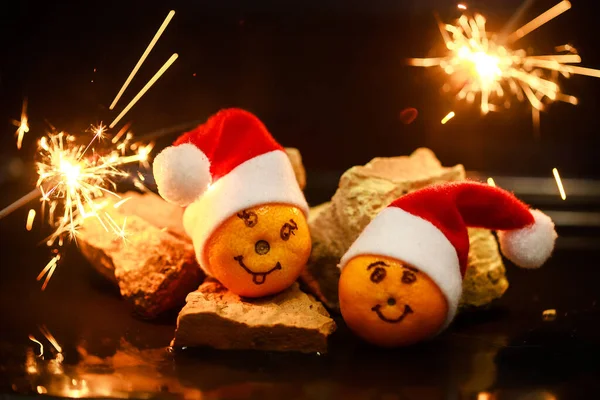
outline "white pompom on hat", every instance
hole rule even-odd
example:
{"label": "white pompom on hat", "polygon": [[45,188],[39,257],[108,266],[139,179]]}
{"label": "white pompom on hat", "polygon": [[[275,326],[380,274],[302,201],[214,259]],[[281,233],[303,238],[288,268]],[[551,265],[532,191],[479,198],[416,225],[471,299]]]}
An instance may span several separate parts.
{"label": "white pompom on hat", "polygon": [[172,203],[183,207],[190,204],[204,193],[210,184],[212,179],[210,173],[210,163],[206,155],[197,147],[190,143],[184,143],[178,146],[171,146],[165,149],[155,157],[153,165],[153,172],[159,193],[164,199]]}

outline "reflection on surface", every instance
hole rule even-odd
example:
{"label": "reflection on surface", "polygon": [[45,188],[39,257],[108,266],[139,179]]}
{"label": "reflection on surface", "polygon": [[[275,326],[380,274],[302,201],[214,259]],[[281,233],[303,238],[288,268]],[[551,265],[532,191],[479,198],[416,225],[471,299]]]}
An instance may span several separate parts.
{"label": "reflection on surface", "polygon": [[166,348],[140,350],[123,340],[113,356],[101,357],[90,354],[82,345],[77,346],[78,360],[76,364],[66,364],[61,353],[36,356],[30,348],[26,352],[25,368],[26,376],[24,381],[13,384],[13,390],[20,392],[34,392],[56,396],[77,398],[86,397],[112,397],[116,398],[137,397],[145,398],[161,392],[183,395],[185,398],[196,399],[202,398],[201,392],[197,389],[183,386],[174,376],[166,376],[159,371],[162,366],[169,363],[170,355]]}
{"label": "reflection on surface", "polygon": [[[597,283],[600,277],[594,253],[558,252],[543,271],[525,271],[507,268],[512,288],[491,309],[461,313],[447,331],[429,342],[403,349],[387,350],[367,345],[356,338],[337,317],[338,331],[331,337],[329,354],[320,356],[270,353],[216,351],[208,349],[167,351],[175,328],[176,313],[153,322],[138,320],[115,290],[90,268],[81,268],[86,262],[76,253],[69,259],[46,292],[40,292],[35,280],[38,265],[45,260],[45,253],[31,252],[19,235],[0,226],[0,236],[19,257],[19,268],[2,269],[0,284],[0,392],[79,397],[150,397],[236,399],[258,397],[262,399],[429,399],[541,399],[586,398],[585,387],[595,383],[600,369],[600,306]],[[60,348],[60,352],[37,327],[45,323]],[[541,313],[548,309],[557,309],[555,320],[545,321]],[[11,265],[10,252],[0,252],[5,257],[0,266]],[[22,219],[15,216],[14,223],[21,227]],[[32,333],[37,342],[29,340]]]}
{"label": "reflection on surface", "polygon": [[[543,339],[549,332],[529,333],[523,337],[498,333],[487,325],[503,315],[488,311],[464,315],[450,331],[429,342],[408,348],[392,350],[373,347],[359,341],[343,326],[332,344],[331,353],[323,356],[275,353],[218,351],[209,349],[189,349],[174,351],[166,347],[146,347],[139,343],[135,345],[123,338],[115,342],[107,337],[92,345],[81,339],[72,347],[60,342],[62,352],[42,341],[45,351],[40,353],[40,344],[30,341],[22,348],[24,357],[16,370],[9,370],[12,392],[77,398],[90,397],[134,398],[169,397],[192,399],[237,399],[256,398],[267,399],[298,398],[337,399],[445,399],[449,398],[487,400],[521,399],[526,400],[555,400],[562,397],[554,390],[561,381],[551,382],[531,372],[543,370],[547,360],[538,356],[549,351],[536,335],[541,333]],[[572,359],[580,359],[578,352],[567,343]],[[546,368],[556,369],[549,362]],[[1,343],[3,351],[8,347]]]}

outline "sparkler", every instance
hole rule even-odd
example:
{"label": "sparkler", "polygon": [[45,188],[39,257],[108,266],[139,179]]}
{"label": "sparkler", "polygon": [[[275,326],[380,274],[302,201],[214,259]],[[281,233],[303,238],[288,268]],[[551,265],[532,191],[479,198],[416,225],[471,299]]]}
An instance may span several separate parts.
{"label": "sparkler", "polygon": [[570,65],[580,63],[581,59],[572,46],[566,45],[554,48],[557,54],[543,55],[528,55],[525,49],[515,49],[510,46],[526,35],[568,10],[572,6],[569,1],[564,0],[505,37],[486,31],[486,18],[480,14],[469,16],[463,13],[454,25],[438,23],[448,53],[443,57],[409,59],[409,65],[423,67],[439,67],[449,76],[450,82],[443,87],[447,91],[455,90],[457,99],[473,103],[479,96],[481,113],[486,114],[491,111],[499,111],[502,106],[509,107],[514,97],[519,101],[528,101],[534,113],[544,110],[546,104],[555,101],[561,101],[575,105],[579,102],[576,97],[562,93],[557,81],[560,75],[567,78],[577,74],[600,78],[600,70]]}
{"label": "sparkler", "polygon": [[[92,146],[95,141],[99,141],[107,135],[105,126],[93,127],[94,135],[88,145],[78,145],[76,137],[62,132],[48,134],[39,140],[38,145],[40,159],[37,163],[38,180],[36,185],[42,197],[42,212],[48,214],[48,224],[55,229],[46,241],[46,246],[62,246],[65,238],[75,239],[79,228],[87,218],[96,218],[106,230],[125,240],[126,234],[126,219],[120,227],[105,208],[106,202],[97,201],[107,195],[122,199],[115,191],[116,187],[116,180],[131,177],[128,173],[120,169],[127,164],[147,162],[153,143],[148,144],[130,143],[132,135],[126,135],[124,140],[115,148],[104,154],[98,153]],[[48,263],[38,276],[38,281],[46,277],[41,290],[45,289],[62,256],[57,253]],[[131,155],[129,150],[135,146],[136,152]]]}
{"label": "sparkler", "polygon": [[[41,159],[37,164],[38,179],[37,186],[42,194],[43,205],[49,205],[49,223],[57,229],[48,240],[50,244],[66,232],[74,239],[79,224],[86,218],[97,217],[104,227],[112,226],[107,214],[95,200],[106,195],[120,197],[113,191],[116,187],[115,178],[129,178],[129,174],[120,168],[127,164],[147,162],[153,144],[144,145],[136,144],[136,153],[127,155],[126,150],[134,145],[119,146],[105,154],[100,154],[94,151],[86,156],[86,153],[94,141],[99,139],[105,132],[101,129],[97,129],[97,133],[87,146],[74,144],[76,140],[75,136],[61,132],[42,137],[39,142],[39,148]],[[125,140],[130,140],[131,134]]]}
{"label": "sparkler", "polygon": [[[113,149],[96,150],[96,146],[109,134],[105,125],[91,126],[93,137],[86,145],[80,144],[76,136],[63,132],[52,131],[38,141],[38,150],[39,160],[36,164],[38,176],[36,188],[29,193],[0,211],[0,219],[32,200],[41,196],[42,208],[42,215],[47,214],[48,223],[54,230],[45,242],[48,247],[63,246],[65,239],[76,240],[78,230],[87,218],[96,218],[108,232],[112,232],[119,238],[126,242],[126,217],[120,227],[105,208],[109,202],[99,200],[106,196],[112,196],[117,198],[114,209],[124,203],[128,199],[123,199],[115,192],[117,179],[131,178],[129,174],[122,169],[127,164],[137,163],[149,169],[148,159],[154,143],[144,144],[135,141],[127,123],[112,139]],[[175,14],[171,10],[110,106],[112,110]],[[111,123],[109,129],[114,127],[177,59],[178,55],[174,53],[133,99]],[[61,258],[60,252],[54,247],[52,257],[37,277],[38,282],[45,277],[41,290],[45,289]],[[29,131],[26,109],[27,104],[24,100],[21,121],[13,121],[17,128],[17,145],[20,150],[24,134]],[[137,189],[146,190],[142,182],[144,177],[138,172],[140,179],[131,177]],[[30,210],[26,225],[27,230],[31,230],[35,216],[35,210]]]}

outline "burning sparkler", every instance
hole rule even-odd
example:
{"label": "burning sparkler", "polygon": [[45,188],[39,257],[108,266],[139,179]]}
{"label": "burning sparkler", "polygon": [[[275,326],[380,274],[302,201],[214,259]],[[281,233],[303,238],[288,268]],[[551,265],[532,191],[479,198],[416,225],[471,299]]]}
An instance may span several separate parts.
{"label": "burning sparkler", "polygon": [[[559,75],[567,78],[576,74],[600,77],[600,70],[569,65],[582,62],[574,47],[567,45],[556,47],[555,52],[564,54],[538,55],[528,55],[524,49],[513,49],[510,45],[569,9],[571,5],[569,1],[564,0],[505,37],[486,31],[486,18],[478,13],[471,17],[463,14],[454,25],[439,23],[439,28],[448,52],[446,56],[431,58],[413,58],[409,60],[410,65],[422,67],[439,67],[450,76],[450,82],[443,87],[447,91],[455,90],[457,99],[473,103],[478,96],[482,114],[499,110],[502,106],[509,107],[512,99],[529,102],[535,115],[545,108],[545,104],[555,101],[561,101],[576,105],[578,101],[576,97],[562,93],[557,82]],[[458,7],[463,10],[467,7]]]}
{"label": "burning sparkler", "polygon": [[[86,218],[96,218],[104,228],[124,240],[126,236],[125,225],[119,226],[105,209],[105,202],[96,201],[106,195],[121,198],[116,192],[116,180],[131,177],[121,167],[132,163],[146,163],[153,144],[128,143],[133,135],[125,135],[124,146],[119,145],[104,154],[98,152],[92,147],[93,141],[98,141],[106,135],[106,128],[102,125],[93,128],[95,133],[91,141],[86,145],[79,145],[75,136],[61,132],[48,134],[40,139],[38,144],[40,159],[37,163],[38,180],[36,185],[42,195],[42,213],[45,213],[47,207],[48,223],[55,229],[46,242],[47,246],[63,245],[65,238],[76,239],[77,232]],[[56,254],[36,278],[40,280],[46,275],[42,290],[44,290],[60,259],[60,254]],[[136,149],[135,153],[129,154],[132,147]]]}
{"label": "burning sparkler", "polygon": [[[37,277],[38,282],[45,277],[41,290],[45,289],[61,258],[61,254],[55,246],[63,246],[65,240],[75,240],[82,223],[88,218],[96,218],[108,232],[112,232],[119,238],[126,240],[126,218],[120,227],[105,207],[110,202],[101,200],[104,196],[112,196],[117,198],[115,209],[128,199],[123,199],[115,192],[117,180],[131,178],[137,188],[147,190],[143,184],[143,175],[138,173],[139,178],[130,176],[122,167],[136,162],[149,169],[148,159],[154,143],[145,144],[134,142],[128,123],[112,138],[111,143],[114,147],[109,149],[97,148],[100,142],[109,135],[106,125],[91,126],[93,137],[87,144],[81,144],[77,136],[62,132],[52,131],[38,141],[37,181],[36,189],[0,211],[0,219],[32,200],[41,196],[42,215],[47,214],[47,221],[54,230],[46,241],[46,246],[53,247],[53,256]],[[175,14],[174,10],[170,12],[110,106],[112,110]],[[112,122],[109,126],[111,130],[177,59],[178,55],[174,53],[169,59]],[[13,123],[17,126],[17,145],[20,149],[24,134],[29,131],[26,109],[27,104],[24,100],[21,120]],[[31,230],[36,213],[32,209],[28,215],[26,229]]]}
{"label": "burning sparkler", "polygon": [[[37,164],[39,178],[36,184],[42,194],[43,205],[49,205],[49,222],[57,228],[49,240],[50,244],[66,232],[73,238],[82,219],[90,217],[97,217],[104,227],[114,227],[112,221],[106,217],[107,213],[101,210],[101,205],[95,203],[95,199],[108,195],[119,197],[113,190],[116,186],[115,179],[129,177],[129,174],[121,169],[124,165],[132,163],[145,163],[154,144],[142,145],[136,144],[136,154],[126,154],[125,149],[133,147],[118,146],[106,154],[100,154],[93,150],[91,154],[85,154],[93,142],[104,134],[103,129],[98,129],[92,140],[87,146],[74,144],[76,140],[75,136],[61,132],[42,137],[39,143],[39,148],[41,159]],[[63,213],[57,213],[61,207]]]}

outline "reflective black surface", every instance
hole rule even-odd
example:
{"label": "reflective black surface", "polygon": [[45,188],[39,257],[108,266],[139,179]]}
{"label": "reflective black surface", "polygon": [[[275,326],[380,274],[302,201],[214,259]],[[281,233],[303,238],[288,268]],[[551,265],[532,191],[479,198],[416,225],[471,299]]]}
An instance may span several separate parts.
{"label": "reflective black surface", "polygon": [[[46,393],[61,396],[125,397],[255,398],[376,399],[469,398],[526,399],[587,398],[600,390],[597,379],[600,372],[600,313],[598,282],[600,275],[597,261],[600,251],[560,248],[550,262],[540,270],[528,271],[507,265],[510,287],[505,296],[487,309],[461,314],[449,329],[433,341],[405,349],[385,350],[366,345],[355,338],[336,316],[340,329],[330,338],[330,354],[305,355],[197,350],[169,351],[168,346],[174,331],[175,313],[152,322],[136,319],[117,291],[92,269],[72,245],[44,293],[35,278],[48,257],[44,248],[36,249],[33,243],[36,235],[23,230],[23,216],[16,213],[1,221],[0,232],[2,238],[0,294],[0,390],[4,393]],[[62,347],[63,363],[57,363],[57,354],[38,328],[46,326]],[[40,347],[27,338],[30,334],[44,344],[44,357],[36,357]],[[556,309],[556,319],[544,322],[542,312],[548,309]]]}

